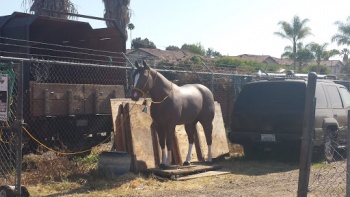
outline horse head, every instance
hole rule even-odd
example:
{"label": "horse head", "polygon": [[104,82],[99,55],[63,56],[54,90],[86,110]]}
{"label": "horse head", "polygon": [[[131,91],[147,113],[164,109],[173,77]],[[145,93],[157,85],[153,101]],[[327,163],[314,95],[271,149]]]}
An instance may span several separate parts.
{"label": "horse head", "polygon": [[138,101],[140,97],[146,98],[148,92],[152,89],[154,81],[153,82],[153,77],[151,73],[152,69],[149,67],[145,61],[143,61],[143,66],[139,65],[137,61],[135,61],[135,65],[137,69],[134,72],[132,77],[133,83],[133,88],[131,92],[131,99],[135,101]]}

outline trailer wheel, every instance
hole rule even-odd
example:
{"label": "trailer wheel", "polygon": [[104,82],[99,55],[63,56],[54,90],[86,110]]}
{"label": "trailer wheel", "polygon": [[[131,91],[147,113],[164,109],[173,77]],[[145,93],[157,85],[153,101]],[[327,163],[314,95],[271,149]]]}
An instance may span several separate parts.
{"label": "trailer wheel", "polygon": [[15,193],[14,192],[11,188],[12,187],[5,185],[7,186],[0,186],[0,197],[15,197]]}

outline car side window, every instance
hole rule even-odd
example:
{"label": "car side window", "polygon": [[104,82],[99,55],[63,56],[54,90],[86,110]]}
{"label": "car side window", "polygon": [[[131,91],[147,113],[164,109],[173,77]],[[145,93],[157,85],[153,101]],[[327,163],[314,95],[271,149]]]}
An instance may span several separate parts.
{"label": "car side window", "polygon": [[328,104],[327,106],[327,101],[325,93],[323,87],[322,88],[321,84],[317,84],[316,87],[315,98],[316,96],[316,108],[320,109],[325,108],[327,108]]}
{"label": "car side window", "polygon": [[349,91],[345,88],[344,87],[340,87],[339,89],[341,97],[342,97],[342,101],[343,101],[344,108],[349,107],[350,107],[350,95]]}
{"label": "car side window", "polygon": [[340,97],[340,95],[336,86],[328,85],[326,85],[326,87],[328,94],[329,95],[332,107],[333,108],[343,108],[342,101]]}

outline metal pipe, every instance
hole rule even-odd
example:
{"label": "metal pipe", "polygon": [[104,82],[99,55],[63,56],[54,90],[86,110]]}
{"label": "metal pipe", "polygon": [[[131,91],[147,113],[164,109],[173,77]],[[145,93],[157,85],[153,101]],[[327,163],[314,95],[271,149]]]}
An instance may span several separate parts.
{"label": "metal pipe", "polygon": [[308,74],[308,80],[306,92],[305,105],[304,113],[303,128],[301,147],[300,160],[299,175],[298,188],[298,192],[297,197],[307,197],[309,181],[310,169],[311,161],[311,157],[313,145],[312,139],[313,139],[314,126],[315,106],[316,101],[315,97],[315,93],[317,77],[316,73],[313,72]]}
{"label": "metal pipe", "polygon": [[17,149],[16,154],[17,152],[16,165],[16,170],[17,174],[16,179],[16,192],[20,197],[21,195],[21,185],[22,165],[22,131],[23,133],[22,127],[23,121],[24,123],[23,116],[23,62],[22,60],[19,66],[18,89],[18,97],[17,104],[16,117],[14,123],[15,130],[17,133],[18,138],[17,139]]}
{"label": "metal pipe", "polygon": [[214,91],[214,74],[212,70],[203,62],[201,63],[210,71],[211,75],[211,90],[213,94]]}

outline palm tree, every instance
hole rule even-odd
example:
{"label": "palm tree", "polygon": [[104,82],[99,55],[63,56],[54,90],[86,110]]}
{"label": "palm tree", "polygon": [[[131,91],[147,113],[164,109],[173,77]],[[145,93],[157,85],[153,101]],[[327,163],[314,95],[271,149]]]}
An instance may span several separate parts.
{"label": "palm tree", "polygon": [[[122,31],[124,31],[125,36],[127,39],[127,32],[126,28],[130,21],[130,9],[129,11],[130,0],[102,0],[105,6],[105,9],[104,18],[111,19],[115,20],[117,24]],[[110,21],[106,21],[107,28],[108,27],[115,27],[114,23]]]}
{"label": "palm tree", "polygon": [[348,65],[348,56],[350,53],[349,49],[345,48],[341,50],[340,54],[343,55],[343,63],[344,65]]}
{"label": "palm tree", "polygon": [[305,48],[302,43],[298,43],[297,46],[297,51],[295,54],[293,47],[289,46],[286,46],[284,50],[285,51],[281,56],[281,58],[285,58],[292,59],[297,63],[298,63],[298,72],[301,72],[302,70],[302,65],[306,65],[304,64],[314,59],[314,56],[310,49],[311,47],[310,45],[306,45]]}
{"label": "palm tree", "polygon": [[326,51],[324,52],[323,59],[325,60],[329,60],[329,58],[333,56],[338,55],[340,54],[339,50],[335,49],[331,49],[333,50]]}
{"label": "palm tree", "polygon": [[78,13],[77,10],[74,5],[70,0],[23,0],[23,7],[29,7],[30,4],[30,11],[35,13],[36,15],[40,15],[54,17],[58,18],[67,19],[69,18],[69,16],[64,14],[52,13],[44,11],[43,9],[58,11],[68,13]]}
{"label": "palm tree", "polygon": [[306,23],[310,20],[306,19],[301,20],[298,16],[294,16],[294,17],[291,23],[289,23],[285,21],[281,21],[277,24],[282,26],[281,27],[283,31],[281,32],[274,32],[274,34],[281,37],[282,38],[292,41],[292,49],[294,65],[294,71],[296,68],[296,61],[297,46],[297,42],[305,38],[310,35],[312,35],[311,30],[310,28],[306,26]]}
{"label": "palm tree", "polygon": [[129,23],[128,26],[128,28],[130,32],[130,40],[132,40],[132,31],[135,27],[133,23]]}
{"label": "palm tree", "polygon": [[336,25],[338,25],[338,33],[333,36],[332,35],[331,41],[333,42],[337,42],[338,45],[345,45],[349,46],[350,44],[350,16],[349,18],[348,16],[346,24],[340,21],[335,22]]}
{"label": "palm tree", "polygon": [[321,45],[314,42],[313,42],[309,44],[311,52],[313,52],[316,59],[317,67],[317,73],[321,72],[320,71],[320,62],[323,60],[327,60],[332,56],[339,54],[339,51],[334,49],[330,51],[327,51],[326,49],[328,45],[328,43],[324,43]]}

